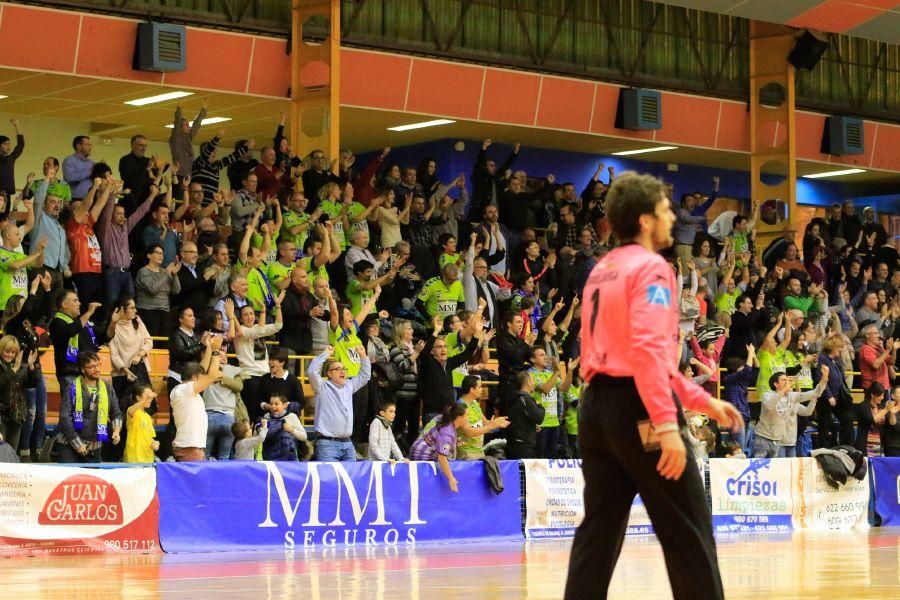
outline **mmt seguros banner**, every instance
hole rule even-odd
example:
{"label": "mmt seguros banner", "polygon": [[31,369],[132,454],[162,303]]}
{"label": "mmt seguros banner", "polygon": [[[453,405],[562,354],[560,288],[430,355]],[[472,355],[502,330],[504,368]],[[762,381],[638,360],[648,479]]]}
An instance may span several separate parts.
{"label": "mmt seguros banner", "polygon": [[412,545],[419,541],[521,537],[519,462],[502,460],[500,467],[505,490],[499,495],[491,491],[483,462],[452,461],[451,465],[460,491],[453,494],[435,462],[388,463],[384,462],[264,462],[224,461],[215,463],[167,463],[156,466],[161,507],[160,540],[165,552],[195,552],[252,549],[289,549],[339,545],[382,546]]}

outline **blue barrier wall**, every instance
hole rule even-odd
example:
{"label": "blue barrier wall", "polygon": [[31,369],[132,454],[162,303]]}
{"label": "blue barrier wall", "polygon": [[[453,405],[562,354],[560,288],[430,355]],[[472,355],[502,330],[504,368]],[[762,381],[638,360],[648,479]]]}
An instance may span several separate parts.
{"label": "blue barrier wall", "polygon": [[453,462],[452,467],[460,492],[452,494],[436,463],[417,462],[392,464],[380,462],[330,463],[309,462],[222,462],[214,463],[162,463],[156,468],[160,506],[160,542],[165,552],[198,552],[236,550],[276,550],[333,545],[408,545],[424,541],[522,537],[521,490],[518,460],[499,463],[505,490],[500,494],[492,493],[483,462]]}
{"label": "blue barrier wall", "polygon": [[874,510],[881,519],[881,526],[900,526],[900,458],[891,458],[877,457],[869,459],[874,483]]}

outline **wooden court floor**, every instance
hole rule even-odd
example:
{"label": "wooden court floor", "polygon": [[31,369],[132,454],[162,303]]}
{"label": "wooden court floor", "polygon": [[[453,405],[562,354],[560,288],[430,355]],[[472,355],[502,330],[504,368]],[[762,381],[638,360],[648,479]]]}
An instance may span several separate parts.
{"label": "wooden court floor", "polygon": [[[488,544],[421,545],[415,548],[331,548],[285,553],[234,553],[154,556],[85,556],[0,559],[0,599],[102,600],[107,598],[240,599],[267,600],[297,598],[307,600],[553,599],[562,598],[570,541],[544,541]],[[773,535],[748,535],[718,539],[720,560],[728,599],[827,599],[852,600],[900,598],[900,529],[879,528],[863,532],[802,532]],[[610,598],[641,600],[671,597],[659,545],[653,537],[628,539],[615,574]]]}

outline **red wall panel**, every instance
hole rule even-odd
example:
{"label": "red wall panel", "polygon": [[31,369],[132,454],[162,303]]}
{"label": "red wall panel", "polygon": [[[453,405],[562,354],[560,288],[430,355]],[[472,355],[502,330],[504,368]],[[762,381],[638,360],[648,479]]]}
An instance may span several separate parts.
{"label": "red wall panel", "polygon": [[576,131],[586,131],[590,128],[591,113],[594,97],[594,84],[589,82],[545,76],[542,83],[537,121],[538,126],[554,129],[562,129]]}
{"label": "red wall panel", "polygon": [[74,68],[79,26],[82,15],[77,13],[38,9],[2,3],[2,22],[0,22],[0,40],[2,40],[2,62],[5,66],[71,73]]}
{"label": "red wall panel", "polygon": [[406,110],[416,112],[469,119],[476,119],[480,102],[483,77],[483,67],[478,67],[453,63],[419,59],[414,59],[407,98]]}
{"label": "red wall panel", "polygon": [[341,53],[341,74],[340,91],[342,104],[392,110],[403,110],[406,96],[411,59],[407,57],[369,52],[363,52],[344,49]]}
{"label": "red wall panel", "polygon": [[484,88],[480,111],[480,119],[488,121],[526,125],[533,125],[537,113],[538,97],[540,86],[540,76],[534,74],[509,71],[487,68],[485,73]]}

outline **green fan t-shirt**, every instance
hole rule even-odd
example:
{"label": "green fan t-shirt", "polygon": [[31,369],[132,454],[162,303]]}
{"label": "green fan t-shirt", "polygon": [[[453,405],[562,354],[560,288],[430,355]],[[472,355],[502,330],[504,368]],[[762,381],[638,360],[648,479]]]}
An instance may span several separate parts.
{"label": "green fan t-shirt", "polygon": [[350,309],[352,314],[356,316],[360,312],[362,305],[370,299],[374,294],[374,289],[366,290],[362,289],[359,280],[352,278],[348,284],[346,291],[347,298],[349,299],[351,308]]}
{"label": "green fan t-shirt", "polygon": [[542,428],[559,426],[558,401],[558,388],[554,385],[548,393],[542,393],[538,388],[544,385],[554,376],[555,371],[552,369],[537,370],[532,367],[529,371],[535,384],[535,389],[531,394],[537,404],[542,405],[545,411],[544,419],[541,425]]}
{"label": "green fan t-shirt", "polygon": [[349,378],[357,376],[361,368],[361,358],[355,348],[363,345],[358,336],[359,327],[358,323],[354,320],[350,328],[342,331],[339,327],[334,329],[329,328],[329,344],[334,347],[334,356],[347,368],[347,377]]}
{"label": "green fan t-shirt", "polygon": [[297,226],[309,222],[310,215],[303,212],[296,212],[289,210],[283,210],[282,216],[283,220],[282,224],[281,235],[286,239],[291,239],[295,244],[298,249],[302,249],[309,235],[310,227],[295,235],[290,234],[290,229]]}
{"label": "green fan t-shirt", "polygon": [[3,248],[0,248],[0,309],[5,308],[6,304],[11,297],[17,295],[27,298],[28,292],[28,283],[27,272],[25,268],[13,269],[12,262],[22,260],[28,257],[24,254]]}
{"label": "green fan t-shirt", "polygon": [[565,407],[564,418],[567,435],[578,436],[578,409],[576,405],[580,398],[582,387],[572,384],[567,391],[563,393],[563,398]]}
{"label": "green fan t-shirt", "polygon": [[[457,448],[457,457],[461,459],[474,459],[483,458],[484,455],[483,450],[484,438],[483,434],[476,437],[470,437],[460,434],[459,439],[460,441]],[[475,399],[472,403],[466,403],[467,409],[467,420],[470,427],[482,430],[483,426],[484,418],[479,399]]]}
{"label": "green fan t-shirt", "polygon": [[769,385],[769,380],[773,374],[786,372],[788,362],[785,350],[779,347],[774,353],[763,350],[760,350],[757,356],[760,365],[756,388],[757,393],[755,401],[759,403],[764,392],[768,391],[772,391]]}
{"label": "green fan t-shirt", "polygon": [[458,280],[447,286],[440,277],[435,277],[428,280],[424,285],[418,297],[425,305],[429,320],[438,314],[442,319],[456,313],[458,305],[464,302],[464,292],[462,283]]}

